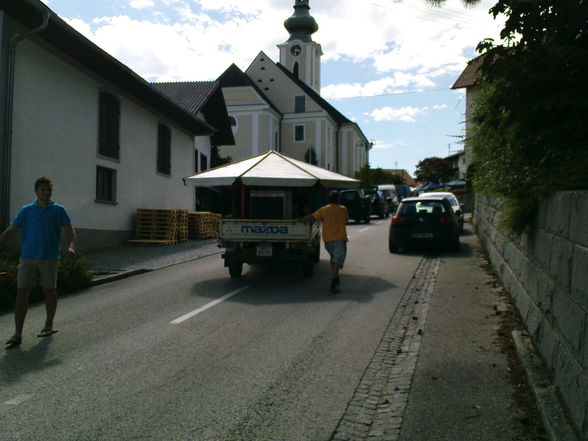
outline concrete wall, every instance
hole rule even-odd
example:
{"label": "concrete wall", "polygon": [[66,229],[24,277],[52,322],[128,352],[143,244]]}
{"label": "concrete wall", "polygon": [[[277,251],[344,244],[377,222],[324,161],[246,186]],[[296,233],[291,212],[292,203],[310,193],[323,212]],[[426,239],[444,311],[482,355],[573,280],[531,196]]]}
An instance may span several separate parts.
{"label": "concrete wall", "polygon": [[497,230],[499,215],[495,198],[477,197],[474,218],[478,234],[488,252],[491,261],[502,282],[513,298],[538,350],[553,374],[553,381],[570,412],[573,422],[581,435],[580,439],[588,439],[588,231],[586,219],[588,212],[588,191],[557,192],[542,202],[536,224],[530,233],[516,239],[510,239]]}

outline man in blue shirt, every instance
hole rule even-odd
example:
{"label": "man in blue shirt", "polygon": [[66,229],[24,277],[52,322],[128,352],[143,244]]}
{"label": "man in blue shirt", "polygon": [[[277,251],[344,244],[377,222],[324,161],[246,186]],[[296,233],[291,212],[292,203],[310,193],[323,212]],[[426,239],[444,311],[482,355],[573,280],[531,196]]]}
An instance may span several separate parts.
{"label": "man in blue shirt", "polygon": [[57,296],[56,287],[59,262],[59,247],[61,228],[65,230],[69,239],[68,254],[75,255],[75,231],[72,226],[70,219],[64,207],[52,201],[52,181],[45,177],[40,177],[35,183],[36,201],[21,208],[17,214],[13,222],[0,236],[0,244],[17,229],[22,229],[22,243],[21,256],[18,268],[17,291],[15,306],[15,334],[6,342],[7,348],[20,345],[22,341],[22,333],[29,302],[29,298],[32,288],[38,284],[43,289],[47,313],[45,326],[37,336],[46,337],[58,331],[53,328],[53,321],[57,306]]}

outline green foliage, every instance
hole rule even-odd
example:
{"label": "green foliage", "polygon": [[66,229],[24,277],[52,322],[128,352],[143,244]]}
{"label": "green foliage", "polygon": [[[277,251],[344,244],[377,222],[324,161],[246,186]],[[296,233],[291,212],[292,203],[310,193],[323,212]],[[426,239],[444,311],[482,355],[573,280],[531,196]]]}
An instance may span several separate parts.
{"label": "green foliage", "polygon": [[418,181],[426,183],[441,183],[446,182],[451,179],[453,172],[451,165],[446,159],[435,157],[430,157],[424,159],[417,164],[415,174]]}
{"label": "green foliage", "polygon": [[[57,290],[61,294],[70,293],[90,286],[92,279],[90,271],[90,264],[85,257],[81,253],[77,253],[74,257],[62,257],[59,268]],[[17,272],[19,257],[19,253],[14,251],[2,250],[0,253],[0,271],[7,273],[7,281],[0,281],[0,311],[5,311],[13,309],[17,286]],[[33,298],[38,297],[33,294]]]}
{"label": "green foliage", "polygon": [[367,185],[368,186],[372,185],[395,184],[404,184],[404,180],[399,176],[393,173],[387,172],[380,168],[371,169],[368,163],[367,165],[363,166],[359,171],[355,173],[355,178],[361,180],[363,185]]}
{"label": "green foliage", "polygon": [[498,195],[503,198],[502,213],[503,226],[513,233],[519,234],[529,226],[540,199],[552,191],[588,188],[588,156],[586,152],[588,133],[586,118],[588,114],[588,1],[584,0],[501,0],[490,10],[493,15],[504,14],[508,19],[500,35],[509,45],[497,45],[491,40],[484,40],[477,48],[485,54],[478,81],[479,95],[476,100],[472,118],[474,130],[468,141],[474,148],[475,173],[474,188],[482,194]]}
{"label": "green foliage", "polygon": [[230,156],[222,157],[217,146],[212,146],[211,149],[211,168],[212,168],[226,164],[231,162],[232,161],[232,157]]}
{"label": "green foliage", "polygon": [[304,160],[305,162],[313,165],[317,165],[318,164],[317,155],[315,148],[311,146],[306,151],[304,156]]}

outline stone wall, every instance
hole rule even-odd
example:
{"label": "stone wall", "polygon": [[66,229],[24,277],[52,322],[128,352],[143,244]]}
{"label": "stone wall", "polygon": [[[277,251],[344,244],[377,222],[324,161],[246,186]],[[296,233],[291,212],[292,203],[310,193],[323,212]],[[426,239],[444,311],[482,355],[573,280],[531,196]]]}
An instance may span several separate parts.
{"label": "stone wall", "polygon": [[508,238],[498,230],[499,212],[496,198],[478,197],[475,204],[474,221],[479,236],[500,279],[513,298],[537,348],[553,375],[553,382],[569,410],[574,424],[581,435],[581,439],[588,439],[588,191],[557,192],[541,203],[538,218],[532,230],[518,238]]}

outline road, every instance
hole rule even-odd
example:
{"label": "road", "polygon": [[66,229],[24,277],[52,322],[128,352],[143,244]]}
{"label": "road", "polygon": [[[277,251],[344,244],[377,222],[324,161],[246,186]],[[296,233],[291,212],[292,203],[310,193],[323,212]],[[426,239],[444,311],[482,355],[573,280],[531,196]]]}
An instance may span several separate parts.
{"label": "road", "polygon": [[[313,278],[303,278],[297,267],[246,267],[242,278],[230,279],[219,254],[99,286],[61,299],[55,324],[60,333],[44,340],[34,337],[44,321],[43,304],[30,308],[22,347],[0,354],[0,415],[3,441],[50,440],[187,440],[208,441],[296,440],[328,441],[338,425],[404,293],[422,259],[422,254],[391,255],[386,247],[388,220],[373,220],[371,224],[349,224],[350,239],[347,262],[341,277],[341,293],[334,295],[329,292],[329,266],[324,249]],[[0,315],[0,335],[9,337],[12,330],[12,314]]]}

